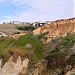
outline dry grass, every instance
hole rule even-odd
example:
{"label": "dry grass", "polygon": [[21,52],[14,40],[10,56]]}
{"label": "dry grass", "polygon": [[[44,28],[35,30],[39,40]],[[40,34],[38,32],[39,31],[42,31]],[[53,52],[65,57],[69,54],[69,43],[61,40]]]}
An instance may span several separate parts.
{"label": "dry grass", "polygon": [[4,25],[0,24],[0,31],[5,32],[8,34],[14,34],[16,32],[20,32],[20,33],[24,32],[24,31],[16,29],[16,27],[22,26],[24,25],[18,24],[2,24]]}

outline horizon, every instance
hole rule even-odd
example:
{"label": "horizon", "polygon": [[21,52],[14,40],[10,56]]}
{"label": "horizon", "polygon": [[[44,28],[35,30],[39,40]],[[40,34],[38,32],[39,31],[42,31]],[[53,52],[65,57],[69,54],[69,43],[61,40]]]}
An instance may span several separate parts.
{"label": "horizon", "polygon": [[0,14],[0,23],[12,21],[28,22],[32,22],[43,21],[52,21],[62,19],[66,19],[71,18],[75,16],[75,9],[74,11],[75,5],[75,0],[68,0],[62,1],[64,0],[59,1],[61,0],[55,0],[57,1],[51,0],[53,1],[47,0],[46,1],[44,0],[39,1],[41,0],[32,0],[34,1],[28,0],[21,0],[23,1],[19,0],[2,0],[2,1],[0,0],[0,11],[1,9]]}

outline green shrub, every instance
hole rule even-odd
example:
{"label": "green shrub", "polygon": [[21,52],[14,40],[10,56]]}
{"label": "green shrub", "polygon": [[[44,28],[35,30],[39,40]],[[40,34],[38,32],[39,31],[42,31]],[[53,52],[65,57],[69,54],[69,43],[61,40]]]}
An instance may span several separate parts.
{"label": "green shrub", "polygon": [[25,31],[33,31],[35,28],[32,26],[19,26],[21,27],[17,27],[17,29]]}
{"label": "green shrub", "polygon": [[67,59],[68,64],[74,65],[75,63],[75,54],[74,54],[70,56],[68,60]]}
{"label": "green shrub", "polygon": [[16,32],[13,34],[20,34],[20,32]]}

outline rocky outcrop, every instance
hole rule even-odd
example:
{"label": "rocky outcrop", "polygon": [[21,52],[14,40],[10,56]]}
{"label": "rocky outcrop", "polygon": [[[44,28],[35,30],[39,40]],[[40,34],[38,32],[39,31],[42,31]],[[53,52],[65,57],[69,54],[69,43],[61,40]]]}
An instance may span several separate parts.
{"label": "rocky outcrop", "polygon": [[65,74],[67,75],[71,75],[71,71],[69,71]]}
{"label": "rocky outcrop", "polygon": [[57,37],[62,36],[64,37],[65,36],[69,33],[75,32],[75,18],[70,18],[72,19],[63,19],[51,22],[52,23],[46,26],[44,26],[33,31],[34,35],[39,35],[48,31],[49,33],[46,35],[47,39],[47,43],[51,41],[53,39]]}
{"label": "rocky outcrop", "polygon": [[40,33],[41,27],[38,28],[33,31],[34,35],[39,35]]}
{"label": "rocky outcrop", "polygon": [[[26,67],[27,69],[29,61],[26,57],[25,60],[22,61],[20,55],[15,63],[13,60],[13,57],[12,57],[6,62],[2,68],[0,66],[0,75],[18,75],[20,73],[25,74],[27,70]],[[1,66],[1,62],[0,60],[0,64]]]}
{"label": "rocky outcrop", "polygon": [[32,45],[31,44],[27,44],[26,43],[25,48],[31,49],[32,47]]}

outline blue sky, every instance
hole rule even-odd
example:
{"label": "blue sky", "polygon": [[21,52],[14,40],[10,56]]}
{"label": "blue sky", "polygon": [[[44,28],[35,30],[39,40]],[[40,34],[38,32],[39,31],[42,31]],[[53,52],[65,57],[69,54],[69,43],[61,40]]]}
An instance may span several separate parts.
{"label": "blue sky", "polygon": [[20,21],[24,21],[28,22],[29,20],[29,22],[38,21],[50,21],[58,19],[69,18],[74,17],[74,0],[0,0],[0,23],[4,21],[14,21],[12,20]]}

